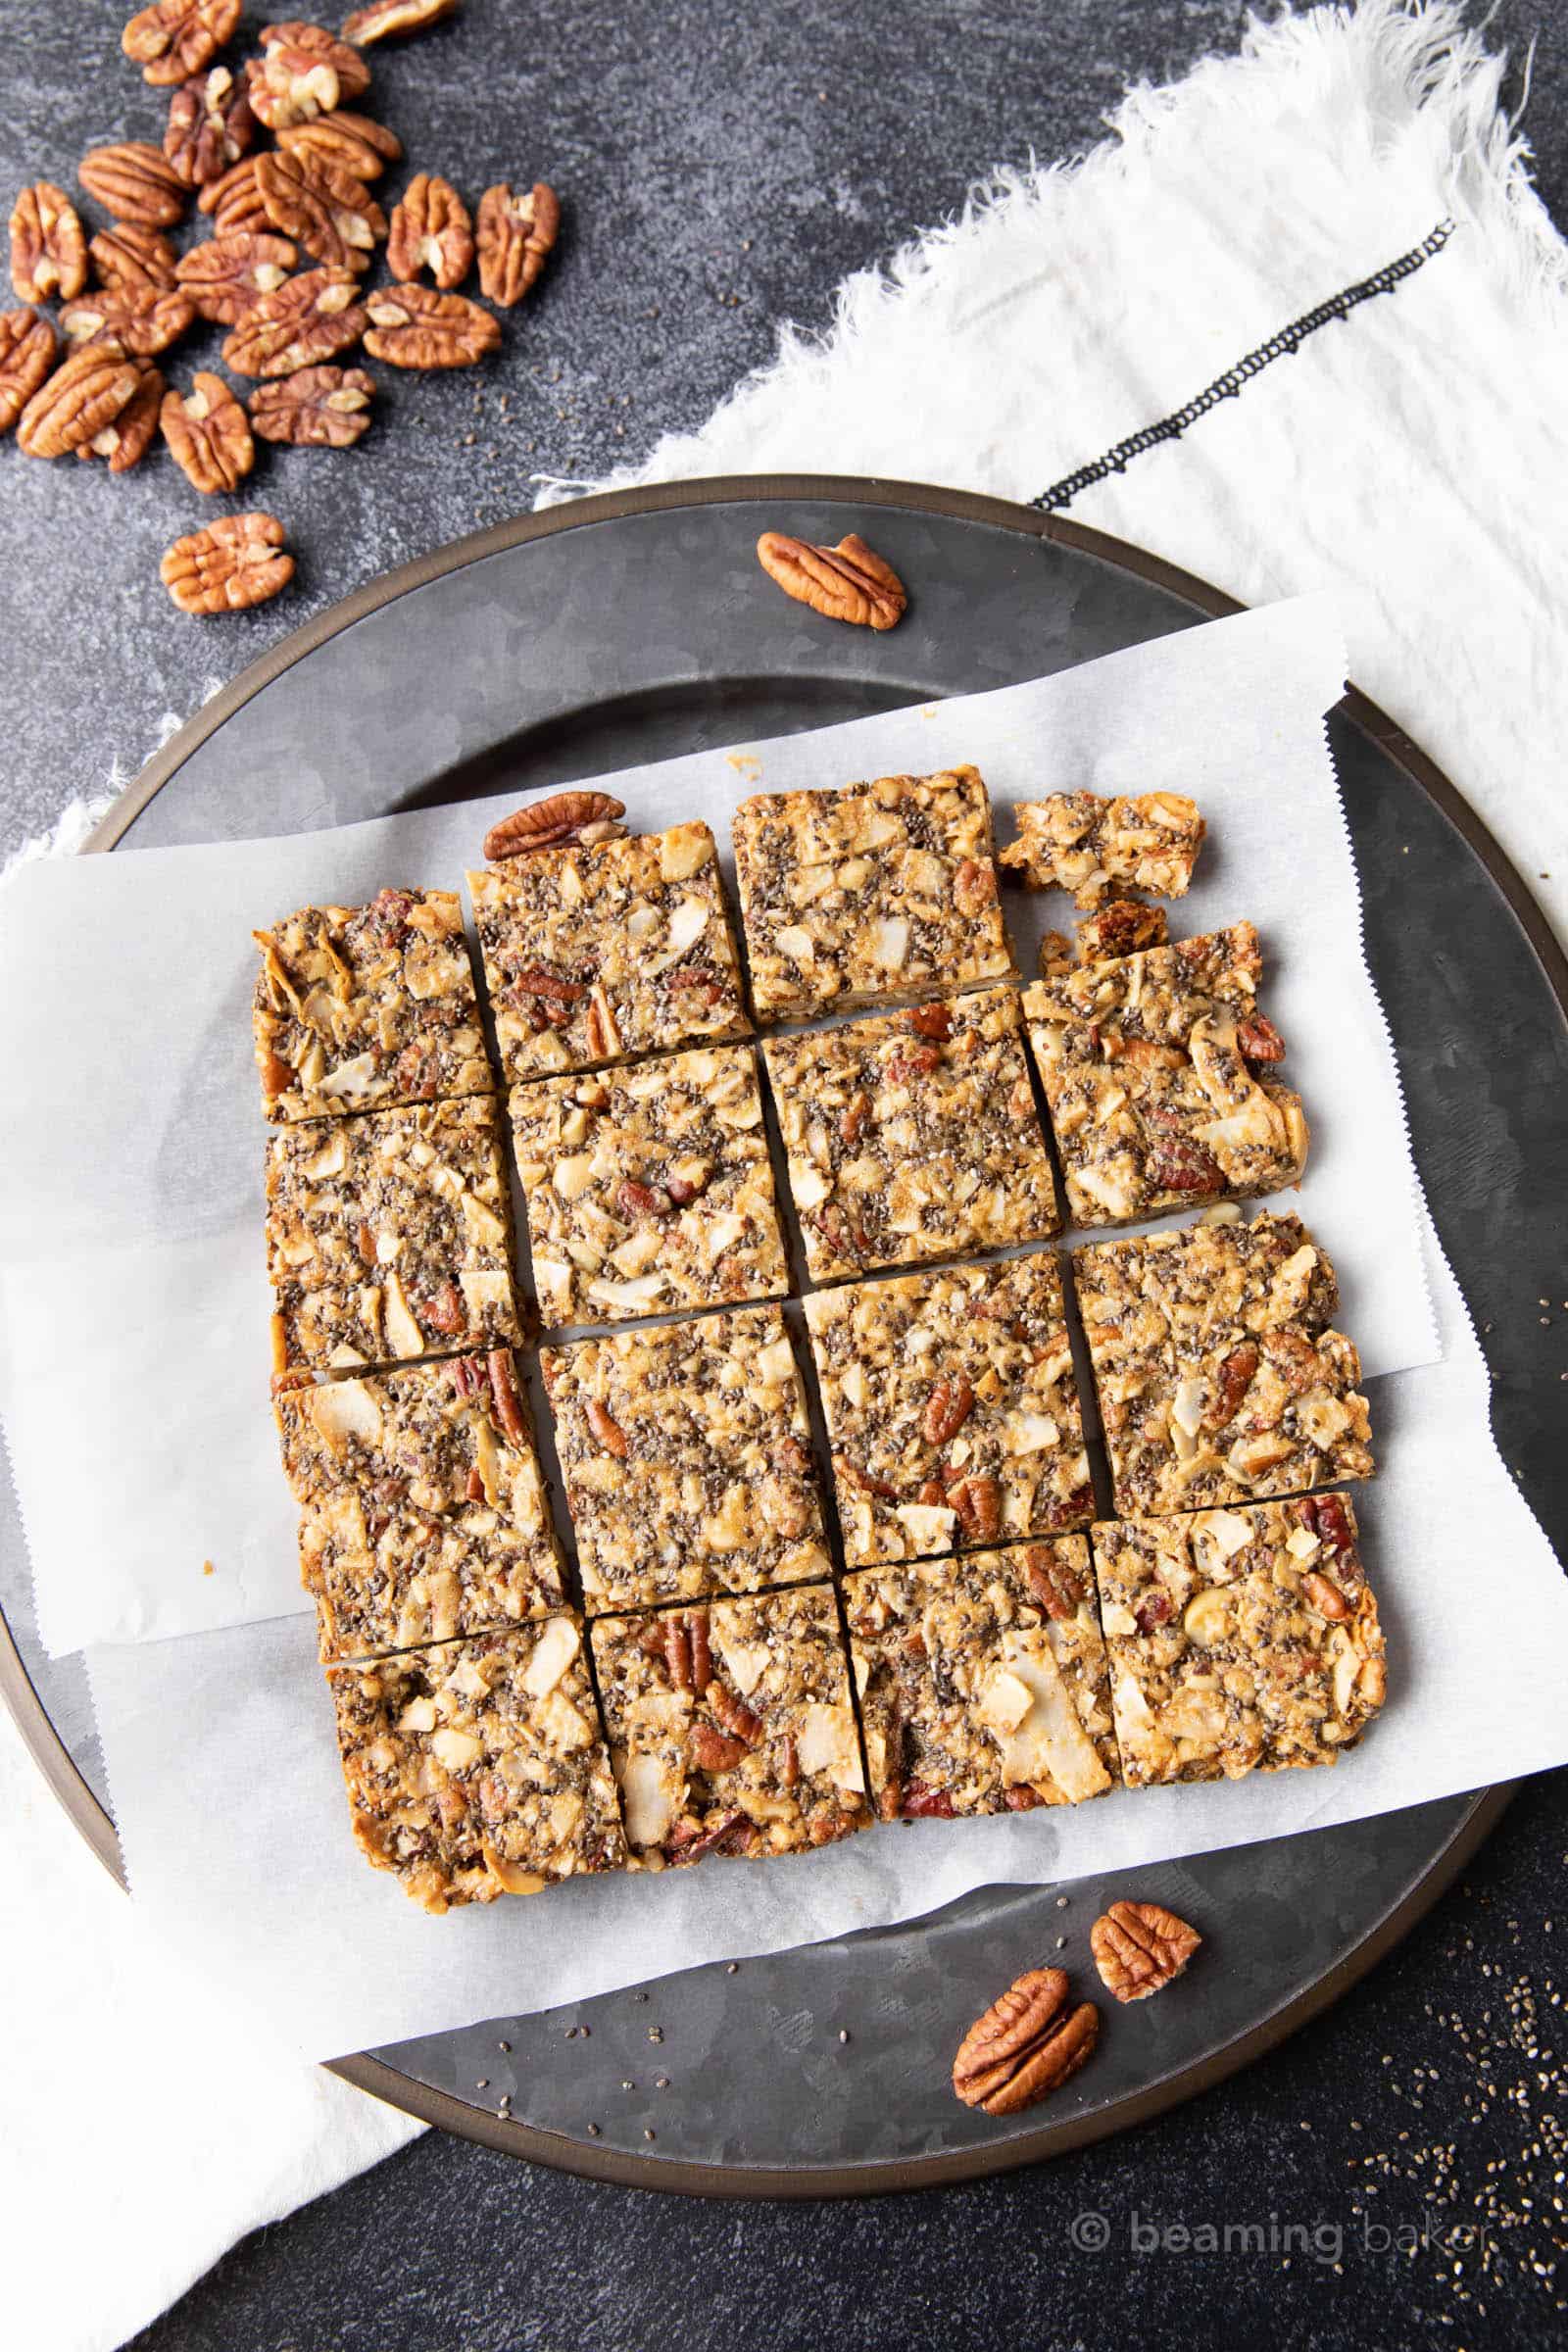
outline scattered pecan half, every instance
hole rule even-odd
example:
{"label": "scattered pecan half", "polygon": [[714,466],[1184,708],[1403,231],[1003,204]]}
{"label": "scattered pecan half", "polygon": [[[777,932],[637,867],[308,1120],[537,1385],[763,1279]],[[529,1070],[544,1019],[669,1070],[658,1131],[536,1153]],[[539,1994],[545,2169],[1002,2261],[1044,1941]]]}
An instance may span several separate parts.
{"label": "scattered pecan half", "polygon": [[236,325],[264,295],[274,293],[282,286],[298,256],[293,241],[270,234],[236,233],[208,240],[193,247],[177,264],[177,282],[202,318],[212,322]]}
{"label": "scattered pecan half", "polygon": [[594,840],[608,837],[598,828],[614,826],[617,835],[625,830],[616,822],[625,815],[624,804],[607,793],[585,790],[567,790],[521,808],[490,828],[484,837],[483,854],[487,860],[500,861],[530,851],[580,844],[588,833]]}
{"label": "scattered pecan half", "polygon": [[949,1502],[956,1511],[966,1535],[976,1544],[992,1543],[1001,1532],[1002,1497],[998,1479],[988,1475],[970,1475],[949,1491]]}
{"label": "scattered pecan half", "polygon": [[274,133],[333,112],[342,102],[359,96],[368,87],[370,74],[358,51],[318,26],[294,22],[267,26],[263,32],[264,56],[247,64],[248,96],[256,118]]}
{"label": "scattered pecan half", "polygon": [[391,214],[387,249],[387,264],[395,279],[412,281],[426,268],[438,288],[449,290],[461,284],[472,265],[474,249],[472,222],[466,207],[453,185],[440,175],[421,172],[416,175]]}
{"label": "scattered pecan half", "polygon": [[944,1446],[954,1437],[972,1411],[975,1399],[972,1386],[962,1374],[938,1380],[928,1395],[922,1414],[921,1431],[926,1444],[935,1446]]}
{"label": "scattered pecan half", "polygon": [[1195,1138],[1175,1135],[1157,1135],[1152,1140],[1146,1156],[1145,1171],[1147,1181],[1156,1189],[1197,1195],[1222,1192],[1224,1185],[1224,1174],[1213,1154]]}
{"label": "scattered pecan half", "polygon": [[83,187],[117,220],[154,227],[170,227],[181,220],[188,192],[160,148],[145,142],[130,142],[94,147],[80,162],[77,175]]}
{"label": "scattered pecan half", "polygon": [[403,155],[402,143],[390,129],[367,117],[341,110],[306,122],[282,127],[276,134],[279,147],[314,163],[323,163],[363,181],[372,181]]}
{"label": "scattered pecan half", "polygon": [[12,430],[29,400],[50,374],[57,348],[57,336],[52,321],[24,308],[0,314],[0,436]]}
{"label": "scattered pecan half", "polygon": [[1115,1901],[1091,1929],[1091,1949],[1103,1984],[1123,2004],[1151,1996],[1182,1973],[1202,1939],[1197,1932],[1169,1910],[1153,1903]]}
{"label": "scattered pecan half", "polygon": [[1040,1545],[1027,1547],[1022,1558],[1030,1592],[1054,1621],[1067,1621],[1074,1617],[1084,1596],[1083,1589],[1074,1571],[1050,1547]]}
{"label": "scattered pecan half", "polygon": [[135,362],[107,342],[73,353],[28,400],[22,414],[18,430],[18,446],[28,455],[53,461],[90,440],[120,415],[139,387],[140,371]]}
{"label": "scattered pecan half", "polygon": [[258,125],[247,94],[227,67],[216,67],[205,74],[195,76],[173,92],[163,141],[165,155],[180,180],[189,186],[204,187],[219,180],[254,144]]}
{"label": "scattered pecan half", "polygon": [[202,188],[198,197],[198,211],[212,216],[216,233],[224,234],[270,231],[270,225],[257,183],[258,156],[246,157],[229,169],[220,178]]}
{"label": "scattered pecan half", "polygon": [[325,361],[358,341],[365,329],[367,315],[358,298],[358,281],[347,271],[320,269],[289,278],[273,292],[260,295],[221,347],[225,364],[239,374],[269,377],[287,375],[299,368]]}
{"label": "scattered pecan half", "polygon": [[1068,1979],[1061,1969],[1029,1970],[981,2016],[963,2038],[953,2065],[953,2085],[959,2100],[997,2116],[1018,2111],[1059,2087],[1091,2055],[1098,2039],[1099,2012],[1089,2002],[1067,2010]]}
{"label": "scattered pecan half", "polygon": [[10,216],[12,283],[21,302],[37,303],[55,296],[68,300],[79,293],[87,281],[86,247],[80,219],[66,193],[55,184],[42,179],[23,189]]}
{"label": "scattered pecan half", "polygon": [[369,407],[375,386],[365,370],[323,366],[303,368],[284,378],[260,384],[249,400],[252,429],[267,440],[303,446],[347,447],[359,440],[370,422]]}
{"label": "scattered pecan half", "polygon": [[394,366],[421,371],[472,366],[500,346],[500,326],[491,314],[465,296],[402,283],[368,294],[366,306],[370,323],[365,337],[366,352]]}
{"label": "scattered pecan half", "polygon": [[165,380],[159,368],[148,364],[142,368],[138,388],[124,408],[89,442],[78,443],[75,452],[78,461],[90,462],[94,458],[106,459],[112,475],[127,471],[139,463],[157,435]]}
{"label": "scattered pecan half", "polygon": [[233,34],[240,15],[241,0],[155,0],[155,4],[140,11],[122,27],[122,44],[123,55],[142,66],[144,80],[155,87],[170,86],[200,73]]}
{"label": "scattered pecan half", "polygon": [[190,393],[182,396],[177,390],[170,390],[161,404],[160,426],[172,456],[195,489],[206,495],[233,492],[254,467],[254,442],[244,408],[221,378],[204,370],[195,375]]}
{"label": "scattered pecan half", "polygon": [[117,287],[80,297],[63,307],[60,323],[72,345],[82,346],[109,341],[133,357],[150,358],[168,349],[194,322],[195,306],[181,291]]}
{"label": "scattered pecan half", "polygon": [[234,612],[260,605],[279,593],[293,575],[294,560],[285,550],[283,526],[273,517],[260,511],[218,518],[200,531],[176,540],[161,560],[161,576],[174,603],[185,612],[207,615]]}
{"label": "scattered pecan half", "polygon": [[498,183],[484,190],[477,213],[477,243],[481,290],[489,301],[512,308],[525,296],[536,281],[559,235],[561,213],[560,201],[549,184],[541,181],[519,198],[508,183]]}
{"label": "scattered pecan half", "polygon": [[370,45],[381,39],[420,31],[454,14],[460,0],[371,0],[369,5],[351,14],[343,25],[344,38],[361,46]]}
{"label": "scattered pecan half", "polygon": [[765,532],[756,544],[760,565],[791,598],[806,603],[822,615],[881,631],[895,626],[906,609],[906,594],[895,571],[857,534],[851,534],[830,549],[775,532]]}
{"label": "scattered pecan half", "polygon": [[87,247],[100,285],[124,290],[169,291],[177,283],[177,256],[170,240],[156,229],[122,222],[95,234]]}
{"label": "scattered pecan half", "polygon": [[272,228],[294,239],[324,266],[362,270],[368,268],[376,242],[387,235],[387,218],[361,180],[332,167],[287,153],[268,153],[257,159],[256,189]]}

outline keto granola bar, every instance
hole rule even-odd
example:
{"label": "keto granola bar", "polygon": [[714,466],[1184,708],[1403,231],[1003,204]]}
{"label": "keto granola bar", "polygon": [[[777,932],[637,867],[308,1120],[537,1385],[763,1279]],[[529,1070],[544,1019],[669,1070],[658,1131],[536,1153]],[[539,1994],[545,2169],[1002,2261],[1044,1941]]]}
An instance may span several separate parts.
{"label": "keto granola bar", "polygon": [[1204,1200],[1258,1197],[1298,1182],[1306,1157],[1308,1131],[1298,1095],[1263,1076],[1286,1053],[1280,1035],[1256,1006],[1262,960],[1255,928],[1245,921],[1218,932],[1108,960],[1036,982],[1024,993],[1025,1017],[1063,1169],[1070,1217],[1084,1226],[1131,1221]]}
{"label": "keto granola bar", "polygon": [[1195,802],[1183,795],[1164,792],[1106,798],[1088,792],[1056,794],[1015,806],[1018,838],[999,855],[1002,867],[1020,871],[1031,889],[1059,888],[1071,892],[1079,909],[1092,909],[1131,889],[1172,898],[1186,895],[1206,827]]}
{"label": "keto granola bar", "polygon": [[328,1381],[283,1392],[275,1407],[285,1470],[306,1517],[300,1542],[303,1578],[318,1599],[323,1656],[364,1655],[514,1622],[559,1607],[563,1596],[561,1569],[525,1404],[511,1349],[501,1348],[373,1377]]}
{"label": "keto granola bar", "polygon": [[685,823],[659,834],[532,851],[467,874],[505,1079],[510,1082],[611,1062],[703,1039],[732,1039],[750,1034],[712,834],[705,823]]}
{"label": "keto granola bar", "polygon": [[941,1561],[860,1571],[846,1578],[844,1593],[873,1800],[882,1819],[981,1815],[1081,1801],[1108,1790],[1119,1778],[1104,1646],[1098,1622],[1088,1545],[1080,1536]]}
{"label": "keto granola bar", "polygon": [[544,1320],[551,1325],[627,1320],[681,1308],[784,1297],[789,1288],[755,1060],[746,1046],[698,1050],[587,1075],[536,1081],[513,1089],[509,1102],[519,1172],[528,1207],[534,1284]]}
{"label": "keto granola bar", "polygon": [[870,1818],[834,1592],[825,1583],[695,1608],[595,1620],[589,1635],[630,1851],[646,1868],[694,1863],[709,1854],[770,1855],[818,1847],[868,1825]]}
{"label": "keto granola bar", "polygon": [[615,1790],[591,1690],[579,1623],[564,1613],[517,1632],[424,1648],[395,1658],[328,1670],[355,1838],[371,1865],[397,1874],[409,1895],[432,1913],[512,1893],[531,1893],[575,1875],[626,1867]]}
{"label": "keto granola bar", "polygon": [[269,930],[253,934],[263,956],[254,999],[254,1036],[266,1115],[279,1122],[494,1092],[457,895],[388,888],[364,907],[303,907]]}
{"label": "keto granola bar", "polygon": [[1059,1224],[1055,1191],[1024,1059],[1018,997],[999,989],[764,1044],[810,1276],[821,1283],[873,1269],[1049,1237]]}
{"label": "keto granola bar", "polygon": [[815,1293],[806,1303],[833,1459],[846,1559],[852,1565],[903,1560],[1089,1524],[1093,1499],[1055,1256],[1044,1250],[995,1266],[963,1266]]}
{"label": "keto granola bar", "polygon": [[520,1339],[511,1272],[510,1194],[500,1152],[497,1105],[489,1097],[372,1113],[358,1119],[285,1125],[268,1146],[266,1229],[269,1276],[276,1297],[271,1328],[273,1373],[387,1362],[455,1348],[471,1349]]}
{"label": "keto granola bar", "polygon": [[1250,1223],[1236,1220],[1095,1245],[1073,1251],[1077,1298],[1096,1378],[1118,1512],[1138,1516],[1282,1494],[1373,1473],[1367,1402],[1356,1391],[1361,1369],[1353,1343],[1329,1326],[1339,1300],[1334,1269],[1298,1217],[1262,1214]]}
{"label": "keto granola bar", "polygon": [[783,1318],[776,1307],[766,1307],[640,1329],[542,1351],[541,1360],[576,1539],[586,1605],[592,1612],[821,1579],[830,1572],[801,1379]]}
{"label": "keto granola bar", "polygon": [[1129,1786],[1240,1777],[1250,1770],[1333,1764],[1379,1708],[1385,1692],[1385,1648],[1376,1603],[1360,1563],[1354,1509],[1342,1495],[1324,1495],[1239,1509],[1213,1509],[1183,1518],[1127,1520],[1095,1526],[1093,1544],[1122,1770]]}
{"label": "keto granola bar", "polygon": [[797,1017],[1011,977],[1015,968],[999,908],[987,790],[977,770],[967,766],[927,776],[891,776],[842,789],[755,796],[739,805],[732,828],[754,1004],[762,1019]]}

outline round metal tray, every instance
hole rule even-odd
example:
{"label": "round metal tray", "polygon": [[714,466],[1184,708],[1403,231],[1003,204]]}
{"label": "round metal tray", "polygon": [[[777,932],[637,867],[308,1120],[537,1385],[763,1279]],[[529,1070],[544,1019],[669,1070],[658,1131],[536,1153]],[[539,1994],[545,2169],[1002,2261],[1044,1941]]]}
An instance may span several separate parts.
{"label": "round metal tray", "polygon": [[[382,578],[275,647],[205,707],[120,799],[92,842],[100,850],[289,832],[483,793],[564,783],[704,745],[749,740],[1056,670],[1237,609],[1229,599],[1120,541],[995,500],[882,481],[758,476],[600,497],[482,533]],[[486,2024],[339,2060],[336,2072],[413,2114],[504,2150],[603,2179],[689,2191],[768,2196],[855,2193],[967,2178],[1056,2153],[1149,2117],[1246,2064],[1338,1996],[1423,1914],[1495,1821],[1509,1791],[1494,1788],[1340,1829],[1049,1888],[982,1889],[937,1916],[727,1968],[722,1962],[564,2011]],[[1549,1105],[1568,1084],[1568,965],[1523,882],[1456,790],[1389,720],[1352,691],[1330,722],[1364,896],[1369,952],[1398,1051],[1418,1158],[1449,1254],[1472,1300],[1503,1308],[1549,1257],[1556,1230]],[[1082,1974],[1090,1922],[1127,1891],[1160,1900],[1201,1923],[1208,1950],[1180,1998],[1117,2012],[1092,2067],[1046,2109],[1001,2123],[958,2107],[945,2081],[958,2034],[1012,1974],[1057,1952]],[[0,1686],[45,1774],[107,1866],[119,1868],[76,1661],[48,1662],[32,1640],[24,1572],[7,1559]],[[830,626],[781,599],[757,568],[752,544],[764,525],[830,542],[861,525],[913,589],[906,620],[887,636]],[[1534,1314],[1499,1320],[1492,1353],[1498,1442],[1549,1532],[1568,1525],[1568,1481],[1543,1402],[1554,1371]]]}

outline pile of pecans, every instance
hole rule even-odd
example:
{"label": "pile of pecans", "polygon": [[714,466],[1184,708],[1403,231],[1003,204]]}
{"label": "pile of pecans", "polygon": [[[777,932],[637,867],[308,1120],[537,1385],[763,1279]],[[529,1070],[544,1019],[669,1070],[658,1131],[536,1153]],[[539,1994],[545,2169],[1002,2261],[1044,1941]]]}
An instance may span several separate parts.
{"label": "pile of pecans", "polygon": [[[93,148],[77,167],[80,185],[111,218],[90,239],[71,197],[48,180],[24,188],[10,216],[12,283],[22,307],[0,314],[0,427],[31,458],[102,458],[116,474],[138,465],[159,436],[197,492],[231,495],[254,468],[257,441],[347,448],[367,430],[375,383],[366,368],[336,364],[357,345],[392,367],[423,370],[472,366],[501,346],[495,313],[459,290],[476,264],[484,301],[506,310],[534,286],[560,231],[560,202],[544,181],[519,194],[504,181],[485,189],[474,216],[444,176],[418,172],[388,217],[369,189],[404,151],[392,131],[356,108],[371,86],[365,51],[383,38],[419,31],[454,14],[459,0],[373,0],[347,18],[340,36],[299,20],[265,25],[258,56],[221,62],[238,25],[241,0],[155,0],[125,24],[121,45],[153,88],[172,91],[161,146],[138,140]],[[281,523],[261,512],[231,515],[175,542],[162,561],[163,583],[181,610],[202,614],[242,610],[274,597],[294,573]],[[259,380],[245,399],[215,371],[197,371],[187,391],[168,385],[157,363],[200,319],[226,327],[221,359],[233,374]],[[208,234],[181,254],[170,239],[194,198]],[[383,242],[394,282],[381,288],[365,283]]]}

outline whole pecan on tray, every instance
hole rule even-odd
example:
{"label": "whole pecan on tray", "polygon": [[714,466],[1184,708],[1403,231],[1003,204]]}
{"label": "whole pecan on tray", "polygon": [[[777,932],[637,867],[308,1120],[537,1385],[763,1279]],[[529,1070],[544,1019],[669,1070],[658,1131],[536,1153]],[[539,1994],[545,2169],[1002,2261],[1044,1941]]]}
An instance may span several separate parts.
{"label": "whole pecan on tray", "polygon": [[177,284],[177,254],[169,239],[158,229],[119,222],[93,236],[87,249],[101,287],[137,291],[170,291]]}
{"label": "whole pecan on tray", "polygon": [[561,220],[561,204],[550,184],[540,181],[519,198],[508,183],[498,183],[484,190],[477,213],[477,244],[481,290],[487,299],[509,309],[521,300],[535,283],[558,237]]}
{"label": "whole pecan on tray", "polygon": [[523,807],[492,826],[484,836],[483,853],[488,861],[498,862],[531,852],[567,846],[586,846],[599,841],[623,837],[627,829],[619,821],[625,814],[624,803],[606,793],[587,790],[568,790]]}
{"label": "whole pecan on tray", "polygon": [[1181,1974],[1202,1940],[1197,1931],[1161,1905],[1124,1900],[1113,1903],[1091,1929],[1091,1949],[1103,1984],[1118,2001],[1125,2003],[1149,1997]]}
{"label": "whole pecan on tray", "polygon": [[158,0],[132,17],[122,30],[122,54],[143,67],[143,79],[153,86],[170,86],[198,74],[232,36],[240,17],[241,0]]}
{"label": "whole pecan on tray", "polygon": [[117,220],[158,228],[172,226],[183,217],[188,191],[160,148],[144,141],[96,146],[82,160],[76,172],[81,184]]}
{"label": "whole pecan on tray", "polygon": [[22,189],[10,217],[11,271],[14,288],[21,302],[34,303],[56,296],[68,301],[80,292],[87,279],[86,246],[80,220],[65,191],[53,183],[41,179]]}
{"label": "whole pecan on tray", "polygon": [[29,400],[50,374],[57,348],[57,335],[51,320],[24,308],[0,314],[0,435],[12,430]]}
{"label": "whole pecan on tray", "polygon": [[280,148],[314,163],[323,163],[366,182],[378,178],[389,165],[402,160],[403,148],[398,136],[384,125],[359,114],[340,111],[282,128],[275,134]]}
{"label": "whole pecan on tray", "polygon": [[348,447],[359,439],[370,423],[369,408],[374,389],[372,378],[363,369],[321,366],[299,369],[286,377],[260,384],[249,400],[252,430],[270,441],[306,446]]}
{"label": "whole pecan on tray", "polygon": [[74,453],[79,462],[104,458],[112,474],[126,472],[139,463],[157,435],[166,380],[155,365],[143,364],[140,383],[128,402],[90,441],[78,443]]}
{"label": "whole pecan on tray", "polygon": [[423,30],[455,13],[460,0],[369,0],[371,4],[351,14],[344,24],[343,32],[346,39],[362,47],[385,38]]}
{"label": "whole pecan on tray", "polygon": [[1026,1971],[981,2017],[963,2038],[953,2065],[953,2086],[959,2100],[997,2116],[1016,2112],[1059,2087],[1091,2055],[1098,2039],[1099,2012],[1090,2002],[1068,2009],[1069,1981],[1062,1969]]}
{"label": "whole pecan on tray", "polygon": [[174,603],[187,612],[208,615],[249,609],[276,595],[292,576],[295,563],[284,547],[284,528],[275,518],[260,511],[217,518],[202,530],[179,539],[166,552],[161,564],[161,577]]}
{"label": "whole pecan on tray", "polygon": [[857,534],[851,534],[830,549],[776,532],[766,532],[758,539],[757,554],[763,568],[788,595],[829,617],[882,631],[895,626],[906,609],[907,595],[896,572]]}
{"label": "whole pecan on tray", "polygon": [[465,296],[402,282],[368,294],[365,302],[370,324],[364,337],[367,352],[392,365],[421,371],[473,365],[500,346],[501,330],[492,315]]}
{"label": "whole pecan on tray", "polygon": [[254,144],[258,125],[247,94],[227,67],[219,66],[174,89],[163,140],[164,152],[178,177],[189,186],[204,187],[219,180]]}
{"label": "whole pecan on tray", "polygon": [[209,495],[233,492],[252,469],[255,457],[254,443],[245,409],[221,378],[205,370],[195,375],[190,393],[182,396],[176,389],[169,391],[162,404],[160,418],[163,435],[176,463],[198,492]]}
{"label": "whole pecan on tray", "polygon": [[473,264],[474,244],[471,217],[458,192],[442,175],[420,172],[416,175],[391,214],[387,249],[387,264],[396,280],[414,280],[427,268],[436,286],[447,291],[460,285]]}
{"label": "whole pecan on tray", "polygon": [[79,348],[110,341],[131,356],[149,358],[166,351],[192,323],[196,315],[193,303],[178,289],[113,287],[82,296],[64,306],[59,319],[69,341]]}
{"label": "whole pecan on tray", "polygon": [[326,361],[361,338],[368,316],[359,299],[358,281],[346,271],[321,269],[289,278],[272,292],[259,296],[224,342],[221,353],[226,365],[237,373],[273,378]]}
{"label": "whole pecan on tray", "polygon": [[257,158],[255,187],[272,229],[293,239],[324,266],[362,270],[368,269],[376,243],[387,235],[387,219],[362,180],[331,166],[281,151]]}
{"label": "whole pecan on tray", "polygon": [[138,364],[108,342],[74,351],[27,401],[18,426],[18,446],[27,455],[52,461],[90,441],[119,416],[136,392],[142,379]]}
{"label": "whole pecan on tray", "polygon": [[193,247],[177,264],[177,281],[202,318],[212,322],[235,326],[264,295],[274,293],[282,286],[298,256],[293,241],[271,234],[240,232],[212,238]]}

